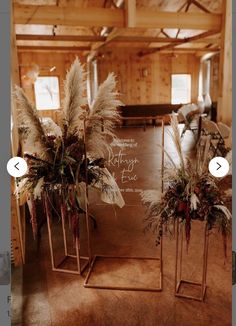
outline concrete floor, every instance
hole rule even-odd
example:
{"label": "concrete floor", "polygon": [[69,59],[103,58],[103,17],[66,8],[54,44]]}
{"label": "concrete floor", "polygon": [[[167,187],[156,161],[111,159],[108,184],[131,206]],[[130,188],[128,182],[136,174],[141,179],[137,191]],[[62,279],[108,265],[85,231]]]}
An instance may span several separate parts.
{"label": "concrete floor", "polygon": [[[95,325],[100,326],[160,326],[164,325],[177,326],[200,326],[215,325],[224,326],[231,325],[231,291],[232,287],[231,248],[230,240],[228,246],[228,256],[224,263],[223,247],[221,236],[217,230],[213,231],[210,239],[207,282],[208,286],[205,303],[174,297],[175,240],[165,236],[163,242],[163,292],[125,291],[83,288],[83,284],[86,274],[79,276],[52,272],[51,267],[46,225],[42,232],[42,238],[39,250],[33,241],[30,229],[27,235],[27,241],[26,264],[24,265],[22,277],[18,270],[13,271],[13,300],[14,304],[12,325],[39,326]],[[139,128],[130,128],[118,130],[118,136],[123,139],[134,139],[138,144],[138,148],[127,149],[127,158],[137,158],[139,162],[132,172],[138,176],[137,180],[124,184],[120,184],[120,170],[115,171],[120,187],[124,190],[123,194],[126,204],[123,209],[103,204],[94,194],[90,194],[91,211],[96,217],[98,227],[94,230],[91,224],[92,250],[93,254],[141,256],[151,256],[158,257],[160,249],[155,246],[155,235],[143,232],[145,211],[140,202],[139,196],[135,189],[151,189],[160,187],[160,159],[161,149],[156,145],[160,143],[160,128],[149,127],[145,132]],[[159,266],[156,261],[124,261],[110,260],[105,262],[101,260],[95,266],[90,282],[109,285],[134,285],[152,287],[158,285],[159,275]],[[201,274],[201,256],[203,227],[201,223],[197,222],[192,225],[191,241],[188,255],[184,252],[184,262],[186,277],[198,280]],[[183,142],[184,150],[188,153],[192,145],[191,135],[186,134]],[[63,251],[60,247],[59,224],[55,220],[54,231],[58,231],[55,243],[59,254]],[[171,154],[176,160],[175,154],[167,135],[166,140],[166,146]],[[81,245],[81,249],[86,255],[86,243],[84,234]],[[21,312],[19,306],[21,297],[23,301],[23,308]],[[21,279],[22,279],[22,298],[19,289]],[[82,219],[80,228],[84,231],[84,223]],[[194,294],[196,289],[190,289]]]}

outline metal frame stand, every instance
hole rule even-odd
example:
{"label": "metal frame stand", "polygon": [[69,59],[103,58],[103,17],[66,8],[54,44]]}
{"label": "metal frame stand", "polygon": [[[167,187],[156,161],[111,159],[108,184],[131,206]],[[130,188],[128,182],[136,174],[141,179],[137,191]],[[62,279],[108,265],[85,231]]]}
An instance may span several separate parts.
{"label": "metal frame stand", "polygon": [[[46,196],[49,194],[45,191],[43,194],[43,198],[46,214],[47,219],[48,235],[50,251],[52,268],[52,271],[59,272],[74,274],[81,275],[88,265],[88,262],[89,258],[84,256],[80,256],[80,241],[78,237],[75,238],[75,246],[76,254],[74,255],[69,253],[68,250],[65,223],[65,213],[63,209],[61,207],[61,224],[63,236],[64,258],[57,264],[55,264],[55,260],[53,244],[52,237],[52,228],[51,224],[52,222],[51,209],[49,206],[48,201]],[[76,263],[76,270],[67,269],[61,267],[63,263],[64,263],[69,259],[74,259]],[[81,265],[81,261],[85,261],[82,263]]]}
{"label": "metal frame stand", "polygon": [[[84,283],[84,287],[87,288],[108,289],[113,290],[120,290],[141,291],[160,292],[163,288],[163,257],[162,253],[163,241],[161,238],[160,245],[160,257],[138,257],[124,256],[96,255],[92,255],[91,246],[90,233],[89,216],[88,193],[87,167],[85,167],[86,173],[86,199],[85,197],[86,205],[85,203],[86,211],[85,209],[87,231],[88,237],[88,243],[89,265],[89,269],[86,277]],[[127,259],[128,260],[153,260],[160,261],[160,269],[159,284],[155,287],[131,286],[104,285],[100,284],[93,284],[89,283],[90,277],[93,271],[93,267],[94,267],[98,258],[101,258],[107,260],[112,259],[123,260]],[[163,179],[164,167],[164,151],[162,151],[162,177]],[[85,154],[85,162],[87,162],[86,146],[87,142],[86,141],[86,136],[84,132]],[[164,144],[164,123],[162,120],[162,144]],[[86,120],[84,123],[84,130],[86,130]],[[163,189],[163,181],[162,183],[162,191]]]}
{"label": "metal frame stand", "polygon": [[[162,240],[161,242],[161,251],[160,258],[150,257],[146,257],[124,256],[120,256],[98,255],[94,255],[90,264],[88,273],[87,274],[84,283],[84,287],[87,288],[108,289],[113,290],[117,290],[138,291],[143,291],[158,292],[162,291],[163,285],[163,272],[162,251]],[[91,275],[93,271],[93,268],[99,258],[106,260],[112,259],[123,260],[153,260],[160,261],[160,266],[159,283],[156,287],[152,286],[151,287],[135,286],[124,286],[108,285],[104,285],[96,283],[95,284],[89,283],[89,280]]]}
{"label": "metal frame stand", "polygon": [[[183,235],[183,231],[184,225],[180,223],[179,218],[177,219],[176,236],[176,251],[175,274],[175,296],[200,301],[204,301],[207,287],[206,283],[207,271],[208,250],[209,238],[209,231],[206,224],[204,232],[204,241],[203,254],[202,277],[201,282],[198,282],[182,278],[183,250],[183,241],[184,243]],[[181,286],[185,284],[188,284],[200,287],[200,296],[194,296],[185,294],[180,292]],[[179,264],[179,270],[177,269]],[[180,241],[180,246],[178,245]],[[181,232],[180,230],[181,227]]]}

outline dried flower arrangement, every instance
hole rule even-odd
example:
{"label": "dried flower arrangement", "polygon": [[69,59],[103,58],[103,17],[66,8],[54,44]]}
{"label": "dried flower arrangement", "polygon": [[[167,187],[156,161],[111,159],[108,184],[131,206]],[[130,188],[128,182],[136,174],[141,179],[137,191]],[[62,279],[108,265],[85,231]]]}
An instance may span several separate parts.
{"label": "dried flower arrangement", "polygon": [[23,125],[26,127],[24,136],[35,151],[23,154],[28,164],[28,173],[18,180],[17,192],[18,196],[26,195],[31,213],[31,220],[34,236],[37,232],[37,226],[36,213],[33,208],[32,202],[44,196],[50,204],[50,192],[59,193],[61,202],[61,210],[65,211],[72,216],[72,225],[74,225],[74,234],[78,231],[78,214],[81,210],[80,195],[86,195],[83,191],[85,182],[101,191],[103,201],[110,203],[115,203],[121,207],[125,204],[117,185],[106,167],[104,156],[105,152],[110,149],[108,139],[115,138],[114,128],[120,117],[117,107],[123,104],[117,99],[116,82],[114,74],[109,74],[106,80],[100,85],[96,97],[90,107],[87,102],[86,91],[86,75],[83,67],[78,59],[76,59],[67,74],[64,86],[63,123],[61,128],[54,123],[54,128],[49,134],[39,117],[36,109],[30,102],[21,88],[16,87],[14,94],[17,104],[19,126]]}
{"label": "dried flower arrangement", "polygon": [[145,219],[145,230],[150,230],[157,233],[156,245],[159,244],[164,231],[168,231],[171,235],[176,218],[180,218],[181,222],[185,224],[185,232],[187,248],[190,240],[191,222],[194,220],[206,221],[208,229],[209,230],[216,226],[223,235],[224,251],[226,256],[227,245],[227,236],[231,231],[232,217],[230,212],[222,201],[220,192],[215,179],[208,173],[208,157],[209,143],[204,146],[198,146],[196,160],[191,161],[184,158],[182,150],[177,118],[174,114],[171,118],[171,126],[172,130],[171,137],[177,152],[180,163],[178,167],[166,151],[166,154],[171,163],[172,167],[167,176],[168,185],[163,194],[155,190],[148,190],[141,193],[142,203],[147,206],[147,215]]}

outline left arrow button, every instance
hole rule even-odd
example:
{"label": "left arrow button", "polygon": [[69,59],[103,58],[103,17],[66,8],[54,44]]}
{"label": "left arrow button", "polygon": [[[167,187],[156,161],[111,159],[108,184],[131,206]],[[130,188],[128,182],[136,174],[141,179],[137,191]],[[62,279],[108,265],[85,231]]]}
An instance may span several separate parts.
{"label": "left arrow button", "polygon": [[17,170],[19,170],[19,168],[17,167],[19,164],[19,162],[18,162],[14,165]]}
{"label": "left arrow button", "polygon": [[28,168],[27,163],[23,158],[19,157],[13,157],[8,161],[7,166],[7,170],[10,175],[14,177],[22,177],[27,172]]}

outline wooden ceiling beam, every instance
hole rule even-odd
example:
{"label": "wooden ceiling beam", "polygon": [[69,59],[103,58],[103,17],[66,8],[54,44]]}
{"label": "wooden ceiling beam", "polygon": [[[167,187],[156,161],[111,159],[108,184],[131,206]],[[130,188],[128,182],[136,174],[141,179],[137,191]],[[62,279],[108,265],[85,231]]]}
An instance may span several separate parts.
{"label": "wooden ceiling beam", "polygon": [[[57,36],[49,35],[43,35],[21,34],[16,34],[16,41],[50,41],[53,46],[53,42],[59,41],[72,42],[105,42],[106,37],[91,35],[85,36],[87,35],[55,35]],[[185,39],[167,38],[160,37],[140,36],[125,36],[119,35],[109,41],[117,43],[121,42],[124,43],[173,43],[178,44],[176,43],[182,44]],[[214,43],[220,43],[220,37],[210,38],[204,38],[191,41],[197,43],[207,43],[205,44]]]}
{"label": "wooden ceiling beam", "polygon": [[57,25],[74,26],[97,27],[101,27],[105,26],[110,27],[123,27],[124,23],[123,10],[121,9],[97,8],[99,7],[89,8],[65,7],[46,6],[26,5],[14,5],[14,9],[13,14],[15,24],[28,24]]}
{"label": "wooden ceiling beam", "polygon": [[28,50],[37,51],[35,50],[53,51],[89,51],[91,50],[91,47],[87,46],[76,47],[74,46],[37,46],[28,45],[24,46],[17,46],[17,50],[22,52],[23,51]]}
{"label": "wooden ceiling beam", "polygon": [[[199,48],[189,47],[187,48],[176,48],[168,49],[160,51],[155,51],[153,52],[168,53],[176,53],[174,52],[181,53],[188,53],[198,52],[198,51],[206,53],[207,52],[219,52],[220,50],[220,48],[219,47],[209,48]],[[142,50],[141,48],[132,48],[138,51],[139,49],[140,51]],[[121,47],[116,47],[117,50],[124,49]],[[109,46],[105,49],[110,49],[110,46]],[[123,48],[125,49],[128,50],[126,49],[128,48]],[[153,49],[156,50],[156,49],[157,48]],[[143,51],[144,49],[143,47]]]}
{"label": "wooden ceiling beam", "polygon": [[[216,34],[220,32],[218,31],[208,31],[203,33],[202,33],[192,37],[190,37],[183,39],[182,44],[190,43],[196,41],[196,40],[200,40],[203,38],[205,38]],[[146,52],[140,52],[139,55],[142,56],[148,55],[153,53],[161,51],[166,50],[172,49],[181,44],[177,43],[178,42],[174,43],[175,42],[168,44],[164,46],[151,50],[150,50]]]}
{"label": "wooden ceiling beam", "polygon": [[45,35],[21,34],[17,34],[16,36],[16,40],[28,41],[64,41],[73,42],[77,41],[82,42],[104,42],[106,39],[106,37],[104,37],[96,35]]}
{"label": "wooden ceiling beam", "polygon": [[[182,44],[185,40],[187,38],[179,38],[179,39],[168,37],[163,38],[163,37],[140,36],[116,36],[118,37],[112,41],[115,42],[124,42],[147,43],[177,43]],[[218,43],[220,40],[219,36],[215,38],[206,39],[208,38],[205,38],[192,41],[195,43]]]}
{"label": "wooden ceiling beam", "polygon": [[99,50],[100,49],[111,42],[115,40],[118,35],[120,35],[121,32],[122,34],[121,30],[119,30],[116,28],[114,28],[109,34],[106,38],[104,42],[102,43],[96,43],[92,45],[92,50],[95,51]]}
{"label": "wooden ceiling beam", "polygon": [[162,28],[160,32],[160,33],[166,37],[167,38],[171,37],[165,32],[163,28]]}
{"label": "wooden ceiling beam", "polygon": [[154,10],[143,10],[145,9],[137,10],[136,18],[137,22],[137,27],[146,28],[168,28],[172,29],[175,28],[186,29],[209,30],[215,30],[215,29],[219,30],[221,27],[221,15],[219,14],[193,13],[195,12],[181,12],[177,13],[173,12],[158,12]]}
{"label": "wooden ceiling beam", "polygon": [[200,9],[206,13],[211,13],[209,10],[198,1],[194,0],[191,0],[192,5],[193,4]]}
{"label": "wooden ceiling beam", "polygon": [[[122,28],[126,26],[125,21],[124,9],[96,8],[57,7],[53,6],[23,6],[15,5],[13,15],[15,24],[31,24],[54,25],[58,25],[104,27],[102,26]],[[189,12],[188,13],[182,12],[177,13],[173,12],[161,12],[150,9],[140,9],[136,8],[136,28],[177,28],[186,29],[209,30],[219,30],[221,27],[222,14],[197,13]]]}
{"label": "wooden ceiling beam", "polygon": [[187,43],[192,42],[199,40],[204,39],[208,37],[219,33],[220,31],[218,30],[214,30],[216,31],[210,31],[204,32],[200,34],[190,37],[184,39],[183,42],[183,43]]}
{"label": "wooden ceiling beam", "polygon": [[207,48],[177,48],[162,50],[161,52],[167,51],[176,52],[199,52],[197,51],[206,52],[219,52],[220,50],[220,48],[218,47],[216,48],[209,48],[211,49]]}
{"label": "wooden ceiling beam", "polygon": [[187,1],[189,0],[185,1],[177,11],[177,12],[181,12],[183,8],[184,9],[186,7],[189,1]]}
{"label": "wooden ceiling beam", "polygon": [[125,0],[125,21],[126,25],[128,28],[132,28],[136,26],[136,0]]}
{"label": "wooden ceiling beam", "polygon": [[203,38],[192,40],[191,43],[204,43],[209,44],[211,43],[216,44],[220,44],[221,40],[220,37],[212,37],[210,38]]}
{"label": "wooden ceiling beam", "polygon": [[[188,0],[186,4],[185,10],[183,11],[188,12],[189,9],[192,2],[192,0]],[[176,34],[176,38],[178,38],[179,32],[180,34],[181,29],[179,28]]]}
{"label": "wooden ceiling beam", "polygon": [[[28,52],[51,51],[70,52],[77,51],[75,52],[91,51],[91,47],[81,47],[69,46],[71,47],[63,46],[17,46],[17,51],[20,52]],[[161,53],[191,53],[200,52],[204,53],[209,52],[218,52],[221,50],[218,48],[174,48],[172,49],[167,49],[160,52]],[[121,47],[116,47],[117,51],[122,50],[128,51],[127,50],[127,48]],[[139,48],[133,48],[133,50],[137,51],[141,51],[145,49]],[[108,45],[107,50],[111,49]]]}

